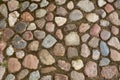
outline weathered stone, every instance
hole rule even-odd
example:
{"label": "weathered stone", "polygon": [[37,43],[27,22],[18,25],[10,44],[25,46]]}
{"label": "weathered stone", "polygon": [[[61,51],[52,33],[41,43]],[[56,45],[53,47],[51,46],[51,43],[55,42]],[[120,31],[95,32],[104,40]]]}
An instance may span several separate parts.
{"label": "weathered stone", "polygon": [[116,50],[111,48],[110,51],[110,58],[114,61],[120,61],[120,53]]}
{"label": "weathered stone", "polygon": [[41,68],[41,73],[48,73],[53,72],[57,69],[55,67],[51,66],[49,67],[47,67]]}
{"label": "weathered stone", "polygon": [[39,41],[34,40],[33,42],[32,40],[32,42],[28,44],[28,49],[31,51],[37,51],[39,46]]}
{"label": "weathered stone", "polygon": [[109,65],[110,61],[108,58],[102,58],[99,63],[99,66],[104,66]]}
{"label": "weathered stone", "polygon": [[78,56],[78,52],[77,48],[73,47],[68,47],[67,52],[68,59],[69,58],[73,58]]}
{"label": "weathered stone", "polygon": [[54,77],[55,80],[68,80],[68,76],[63,74],[60,74],[56,73]]}
{"label": "weathered stone", "polygon": [[67,21],[67,19],[63,17],[55,17],[55,21],[58,27],[59,26],[63,26]]}
{"label": "weathered stone", "polygon": [[46,34],[44,31],[39,30],[35,30],[34,33],[35,38],[39,40],[41,40],[45,38]]}
{"label": "weathered stone", "polygon": [[72,60],[72,66],[75,70],[79,70],[84,67],[83,61],[80,59],[76,59],[78,60]]}
{"label": "weathered stone", "polygon": [[28,75],[29,71],[28,69],[24,69],[20,71],[17,75],[17,79],[19,80],[23,79]]}
{"label": "weathered stone", "polygon": [[38,70],[31,72],[29,78],[29,80],[39,80],[40,76],[40,74]]}
{"label": "weathered stone", "polygon": [[87,57],[90,55],[90,51],[88,46],[86,44],[82,44],[81,46],[81,50],[80,55],[86,58]]}
{"label": "weathered stone", "polygon": [[74,80],[85,80],[85,77],[83,73],[80,73],[76,71],[72,71],[71,74],[71,79]]}
{"label": "weathered stone", "polygon": [[29,12],[26,12],[22,13],[21,17],[23,21],[30,22],[34,20],[34,18]]}

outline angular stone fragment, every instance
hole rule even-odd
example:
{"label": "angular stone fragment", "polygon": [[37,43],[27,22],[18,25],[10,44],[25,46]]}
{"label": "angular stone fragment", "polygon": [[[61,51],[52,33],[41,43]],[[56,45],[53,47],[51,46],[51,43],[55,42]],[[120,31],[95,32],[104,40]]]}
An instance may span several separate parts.
{"label": "angular stone fragment", "polygon": [[76,59],[78,60],[72,60],[72,66],[75,70],[79,70],[83,67],[84,67],[83,61],[80,59]]}
{"label": "angular stone fragment", "polygon": [[63,26],[67,21],[67,19],[63,17],[55,17],[55,21],[58,27],[59,26]]}
{"label": "angular stone fragment", "polygon": [[34,42],[33,40],[30,44],[29,42],[28,49],[31,51],[37,51],[39,46],[39,41],[34,40]]}
{"label": "angular stone fragment", "polygon": [[8,7],[9,11],[13,11],[18,9],[19,7],[19,2],[16,0],[11,0],[7,2]]}
{"label": "angular stone fragment", "polygon": [[0,12],[6,19],[8,15],[8,10],[6,5],[5,4],[1,4],[0,7]]}
{"label": "angular stone fragment", "polygon": [[78,52],[77,48],[73,47],[68,47],[67,52],[68,59],[69,58],[73,58],[78,56]]}
{"label": "angular stone fragment", "polygon": [[62,70],[69,71],[71,67],[70,63],[67,62],[63,60],[58,60],[58,65]]}
{"label": "angular stone fragment", "polygon": [[99,43],[99,38],[95,37],[93,37],[88,43],[89,46],[93,48],[94,48],[98,47]]}
{"label": "angular stone fragment", "polygon": [[23,21],[30,22],[34,20],[34,18],[29,12],[26,12],[22,13],[21,17]]}

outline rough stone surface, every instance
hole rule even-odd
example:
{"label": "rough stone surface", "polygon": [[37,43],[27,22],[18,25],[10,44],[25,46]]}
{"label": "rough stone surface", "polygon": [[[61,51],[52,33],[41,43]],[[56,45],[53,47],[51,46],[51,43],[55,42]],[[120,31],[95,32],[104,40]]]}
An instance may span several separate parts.
{"label": "rough stone surface", "polygon": [[83,73],[80,73],[76,71],[72,71],[71,74],[71,79],[74,80],[85,80],[85,77]]}

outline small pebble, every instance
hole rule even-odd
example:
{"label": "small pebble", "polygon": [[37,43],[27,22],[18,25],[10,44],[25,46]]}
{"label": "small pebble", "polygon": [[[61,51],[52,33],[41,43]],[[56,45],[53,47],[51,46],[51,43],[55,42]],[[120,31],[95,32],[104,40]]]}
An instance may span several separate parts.
{"label": "small pebble", "polygon": [[83,61],[80,59],[76,59],[78,60],[72,60],[72,66],[75,70],[79,70],[84,67]]}

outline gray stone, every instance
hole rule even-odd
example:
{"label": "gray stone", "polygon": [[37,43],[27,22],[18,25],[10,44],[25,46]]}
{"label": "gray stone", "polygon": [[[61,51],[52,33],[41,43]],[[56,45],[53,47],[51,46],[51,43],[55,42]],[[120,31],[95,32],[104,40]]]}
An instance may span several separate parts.
{"label": "gray stone", "polygon": [[81,38],[82,42],[86,42],[90,37],[90,35],[89,34],[85,34],[81,36]]}
{"label": "gray stone", "polygon": [[118,9],[120,9],[120,0],[116,0],[114,3],[114,6]]}
{"label": "gray stone", "polygon": [[6,5],[5,4],[1,4],[0,7],[0,12],[6,19],[8,15],[8,10]]}
{"label": "gray stone", "polygon": [[40,74],[38,70],[36,71],[34,71],[30,73],[29,80],[39,80],[40,76]]}
{"label": "gray stone", "polygon": [[28,1],[24,1],[26,2],[21,3],[21,6],[20,11],[22,11],[26,10],[29,6],[30,2]]}
{"label": "gray stone", "polygon": [[7,24],[5,20],[1,20],[0,23],[0,29],[2,29],[6,28]]}
{"label": "gray stone", "polygon": [[45,38],[46,34],[44,31],[39,30],[35,30],[34,33],[35,38],[39,40],[41,40]]}
{"label": "gray stone", "polygon": [[96,10],[96,14],[97,14],[103,18],[107,17],[106,16],[106,14],[105,10],[101,9],[97,9],[99,10]]}
{"label": "gray stone", "polygon": [[107,45],[104,41],[101,41],[100,44],[100,50],[102,55],[104,56],[108,56],[110,51],[109,52],[109,47]]}
{"label": "gray stone", "polygon": [[90,12],[94,10],[95,8],[93,2],[89,0],[80,0],[77,4],[78,7],[82,10],[86,12]]}
{"label": "gray stone", "polygon": [[56,14],[60,16],[65,16],[67,14],[67,10],[63,7],[58,7],[56,10]]}
{"label": "gray stone", "polygon": [[22,33],[26,30],[27,24],[24,22],[20,21],[16,23],[14,29],[17,33]]}
{"label": "gray stone", "polygon": [[109,65],[110,61],[108,58],[102,58],[99,63],[99,66],[104,66]]}
{"label": "gray stone", "polygon": [[29,9],[31,12],[38,8],[38,5],[35,3],[31,3],[29,7]]}
{"label": "gray stone", "polygon": [[78,56],[78,52],[77,48],[73,47],[68,47],[67,52],[68,59],[69,58],[73,58]]}
{"label": "gray stone", "polygon": [[12,56],[14,54],[14,50],[12,45],[9,45],[7,49],[6,50],[6,55],[8,56]]}
{"label": "gray stone", "polygon": [[19,35],[15,35],[13,39],[12,38],[12,43],[15,48],[19,49],[23,49],[27,46],[27,42],[20,37]]}
{"label": "gray stone", "polygon": [[8,74],[5,79],[6,80],[15,80],[15,76],[12,74]]}
{"label": "gray stone", "polygon": [[36,10],[35,14],[37,18],[41,18],[45,16],[47,12],[45,9],[40,9]]}
{"label": "gray stone", "polygon": [[44,26],[46,22],[47,21],[43,18],[41,19],[35,21],[35,22],[38,28],[42,29]]}
{"label": "gray stone", "polygon": [[111,34],[110,32],[104,29],[103,29],[100,34],[100,37],[104,40],[108,40],[110,38]]}
{"label": "gray stone", "polygon": [[88,43],[89,46],[93,48],[94,48],[98,47],[99,43],[99,38],[95,37],[93,37]]}
{"label": "gray stone", "polygon": [[98,60],[100,56],[100,52],[98,50],[94,49],[92,51],[92,59],[97,60]]}
{"label": "gray stone", "polygon": [[50,3],[46,0],[42,0],[40,4],[40,7],[45,7]]}
{"label": "gray stone", "polygon": [[71,80],[85,80],[85,77],[83,73],[80,73],[76,71],[72,71],[71,74]]}
{"label": "gray stone", "polygon": [[75,9],[71,12],[70,12],[69,16],[70,20],[74,21],[81,20],[83,17],[83,15],[81,11],[77,9]]}
{"label": "gray stone", "polygon": [[43,41],[42,44],[43,47],[48,48],[52,47],[57,41],[52,35],[48,34]]}

